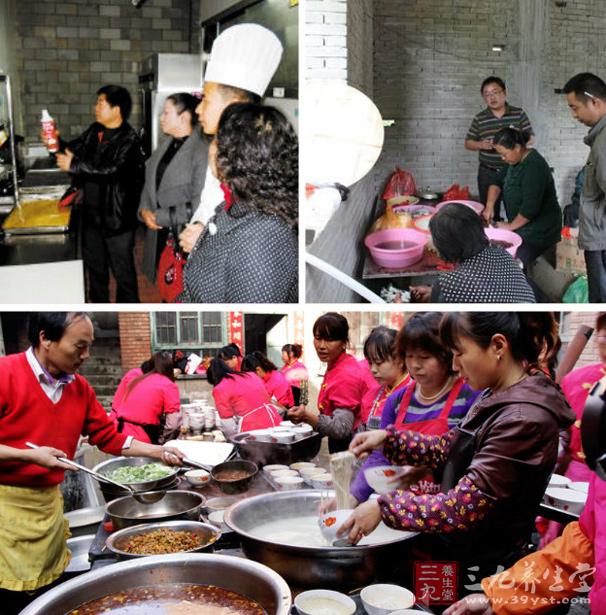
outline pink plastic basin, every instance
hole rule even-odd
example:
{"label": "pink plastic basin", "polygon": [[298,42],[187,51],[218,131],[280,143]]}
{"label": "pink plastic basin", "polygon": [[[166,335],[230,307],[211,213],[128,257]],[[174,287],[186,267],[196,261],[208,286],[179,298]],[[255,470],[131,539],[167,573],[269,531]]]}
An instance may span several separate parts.
{"label": "pink plastic basin", "polygon": [[364,243],[369,250],[372,258],[376,264],[382,267],[393,269],[399,269],[410,266],[422,259],[424,249],[429,237],[421,232],[407,228],[398,228],[378,231],[370,234],[365,239]]}
{"label": "pink plastic basin", "polygon": [[515,258],[516,253],[522,242],[521,236],[512,231],[496,228],[486,228],[485,233],[490,241],[509,243],[510,245],[504,248]]}
{"label": "pink plastic basin", "polygon": [[460,204],[466,206],[470,208],[479,214],[483,211],[484,207],[483,203],[473,201],[465,200],[449,200],[451,201],[446,201],[439,203],[436,207],[436,211],[438,211],[443,207],[448,204]]}

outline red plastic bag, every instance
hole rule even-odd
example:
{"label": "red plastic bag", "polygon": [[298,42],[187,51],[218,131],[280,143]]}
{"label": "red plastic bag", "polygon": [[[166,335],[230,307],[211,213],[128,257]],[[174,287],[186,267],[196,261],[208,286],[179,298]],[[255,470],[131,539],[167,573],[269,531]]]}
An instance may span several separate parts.
{"label": "red plastic bag", "polygon": [[382,196],[385,201],[400,196],[405,196],[414,195],[416,192],[416,185],[412,174],[396,166],[396,170],[391,175]]}
{"label": "red plastic bag", "polygon": [[466,200],[470,200],[469,186],[460,187],[459,184],[453,184],[444,194],[442,198],[442,202],[447,201]]}

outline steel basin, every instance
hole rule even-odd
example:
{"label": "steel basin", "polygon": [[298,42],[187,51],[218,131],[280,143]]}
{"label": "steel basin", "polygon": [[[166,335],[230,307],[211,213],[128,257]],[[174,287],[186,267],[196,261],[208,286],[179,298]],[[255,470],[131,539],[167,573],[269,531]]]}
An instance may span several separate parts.
{"label": "steel basin", "polygon": [[328,582],[331,587],[347,590],[361,587],[374,582],[401,580],[407,567],[406,556],[409,549],[408,543],[417,535],[409,532],[402,532],[402,538],[372,545],[335,547],[295,546],[279,543],[255,535],[255,528],[270,521],[317,514],[322,495],[326,496],[326,490],[302,490],[264,494],[239,501],[225,512],[224,522],[239,535],[245,556],[268,566],[284,577],[291,586],[299,588],[326,588]]}
{"label": "steel basin", "polygon": [[121,497],[106,504],[106,511],[112,520],[115,530],[138,524],[183,519],[198,521],[200,516],[201,510],[206,501],[205,497],[193,491],[177,490],[167,491],[162,499],[152,504],[144,504],[137,501],[131,496]]}
{"label": "steel basin", "polygon": [[176,554],[152,556],[118,563],[81,575],[50,590],[34,601],[22,611],[20,615],[62,615],[84,603],[116,592],[136,587],[180,583],[212,584],[239,593],[259,602],[266,610],[269,615],[289,615],[291,606],[291,592],[283,578],[265,566],[238,557],[210,554]]}
{"label": "steel basin", "polygon": [[[110,472],[124,466],[133,466],[137,467],[153,463],[161,463],[158,459],[147,457],[118,457],[107,460],[97,465],[92,469],[102,475],[106,475]],[[175,485],[178,477],[179,467],[170,467],[171,473],[164,478],[134,483],[128,483],[128,485],[137,491],[152,491],[156,490],[167,489]],[[121,496],[129,495],[129,491],[103,481],[99,481],[100,488],[106,501],[107,502]]]}
{"label": "steel basin", "polygon": [[131,553],[124,550],[127,543],[135,536],[166,528],[175,531],[185,531],[195,534],[201,542],[200,546],[186,552],[195,552],[208,551],[212,550],[212,545],[221,537],[221,533],[214,525],[193,521],[177,520],[179,521],[173,521],[147,524],[143,524],[127,527],[111,534],[106,541],[107,548],[120,560],[143,558],[150,555]]}

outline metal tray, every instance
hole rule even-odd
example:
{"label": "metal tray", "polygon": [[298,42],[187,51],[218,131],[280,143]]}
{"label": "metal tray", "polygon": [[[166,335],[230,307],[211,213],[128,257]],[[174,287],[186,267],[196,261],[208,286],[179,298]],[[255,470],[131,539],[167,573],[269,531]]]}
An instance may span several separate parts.
{"label": "metal tray", "polygon": [[301,461],[308,461],[315,457],[320,451],[322,437],[319,433],[315,432],[291,443],[276,443],[257,441],[247,441],[248,431],[231,436],[230,440],[237,446],[240,457],[252,461],[261,467],[270,464],[282,464],[287,465]]}

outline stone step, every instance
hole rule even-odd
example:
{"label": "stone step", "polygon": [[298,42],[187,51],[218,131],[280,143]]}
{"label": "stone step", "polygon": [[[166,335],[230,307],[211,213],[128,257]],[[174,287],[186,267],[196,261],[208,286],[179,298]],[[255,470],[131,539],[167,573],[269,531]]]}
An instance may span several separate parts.
{"label": "stone step", "polygon": [[111,376],[115,378],[120,379],[123,377],[124,373],[120,366],[107,365],[97,366],[96,365],[88,366],[86,364],[78,371],[81,375],[87,378],[96,375]]}
{"label": "stone step", "polygon": [[120,381],[120,377],[116,377],[115,375],[111,374],[101,374],[97,373],[84,376],[86,379],[93,388],[102,387],[117,387]]}
{"label": "stone step", "polygon": [[111,356],[93,355],[84,361],[84,366],[91,365],[121,365],[121,360],[120,356]]}
{"label": "stone step", "polygon": [[99,386],[89,381],[97,397],[103,396],[112,397],[112,399],[118,386],[107,386],[103,385]]}

